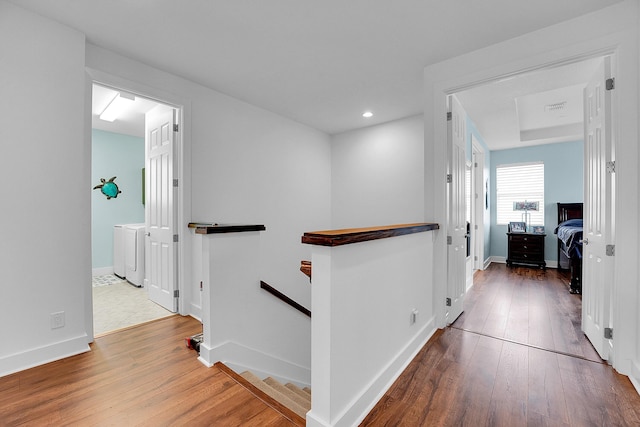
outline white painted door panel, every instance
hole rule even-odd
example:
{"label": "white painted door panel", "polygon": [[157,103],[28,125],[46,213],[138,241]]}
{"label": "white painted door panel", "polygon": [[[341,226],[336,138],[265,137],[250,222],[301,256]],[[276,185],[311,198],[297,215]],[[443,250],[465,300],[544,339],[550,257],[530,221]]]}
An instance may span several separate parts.
{"label": "white painted door panel", "polygon": [[611,215],[612,177],[606,167],[612,156],[610,116],[611,102],[611,93],[605,87],[605,82],[610,74],[609,58],[604,58],[599,70],[584,90],[585,157],[584,162],[585,174],[584,178],[585,190],[584,198],[583,259],[582,329],[601,357],[606,360],[609,356],[609,340],[605,338],[605,328],[610,327],[610,302],[613,279],[612,257],[606,255],[606,246],[611,238]]}
{"label": "white painted door panel", "polygon": [[451,116],[448,122],[448,163],[447,167],[451,182],[447,182],[447,197],[448,201],[447,208],[447,226],[448,246],[447,266],[448,270],[447,291],[447,296],[450,306],[446,306],[446,324],[452,324],[463,311],[463,306],[466,289],[466,240],[465,197],[465,181],[466,159],[465,153],[466,139],[466,114],[455,96],[450,96],[450,108]]}
{"label": "white painted door panel", "polygon": [[174,150],[174,110],[164,105],[160,105],[146,114],[145,124],[146,132],[145,140],[146,148],[146,207],[145,211],[147,236],[146,243],[146,256],[147,264],[145,285],[148,289],[150,299],[156,303],[171,311],[175,312],[177,308],[177,300],[173,293],[177,288],[174,240],[175,227],[174,220],[173,156]]}

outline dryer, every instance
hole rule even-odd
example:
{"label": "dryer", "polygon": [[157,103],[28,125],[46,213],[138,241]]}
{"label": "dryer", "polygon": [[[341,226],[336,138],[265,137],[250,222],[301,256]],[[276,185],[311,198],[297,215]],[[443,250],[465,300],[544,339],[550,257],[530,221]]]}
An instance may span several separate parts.
{"label": "dryer", "polygon": [[145,272],[145,224],[129,224],[124,227],[125,265],[125,271],[126,279],[133,285],[139,287],[143,287]]}

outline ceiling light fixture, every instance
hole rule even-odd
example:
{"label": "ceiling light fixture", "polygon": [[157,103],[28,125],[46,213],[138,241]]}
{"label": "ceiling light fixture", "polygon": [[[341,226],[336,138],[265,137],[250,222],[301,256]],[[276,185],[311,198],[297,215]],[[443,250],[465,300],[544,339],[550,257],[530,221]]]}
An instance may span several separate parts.
{"label": "ceiling light fixture", "polygon": [[369,118],[373,116],[373,113],[371,111],[367,111],[362,114],[362,116],[365,118]]}
{"label": "ceiling light fixture", "polygon": [[112,122],[116,120],[121,113],[135,100],[135,95],[124,92],[118,92],[109,104],[100,115],[100,119],[106,121]]}

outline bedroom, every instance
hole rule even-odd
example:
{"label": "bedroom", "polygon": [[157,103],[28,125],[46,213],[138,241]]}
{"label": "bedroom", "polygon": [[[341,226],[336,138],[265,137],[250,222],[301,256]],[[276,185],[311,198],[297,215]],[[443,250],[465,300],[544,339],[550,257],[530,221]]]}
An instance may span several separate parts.
{"label": "bedroom", "polygon": [[[479,140],[485,152],[484,180],[488,180],[488,197],[482,194],[475,195],[487,208],[479,210],[486,218],[472,216],[472,241],[474,225],[484,222],[485,234],[479,236],[485,247],[484,264],[506,262],[508,255],[507,239],[508,221],[523,221],[522,212],[512,212],[516,217],[505,221],[504,215],[498,215],[496,170],[502,167],[541,164],[544,184],[539,212],[535,212],[528,225],[544,226],[544,259],[548,267],[558,268],[558,259],[564,255],[558,250],[558,239],[554,232],[559,222],[558,203],[583,202],[583,173],[584,153],[582,89],[594,73],[600,59],[596,58],[514,77],[455,93],[468,116],[467,127],[474,140]],[[569,275],[571,264],[562,260],[562,268],[567,272],[564,279],[567,295],[574,278]],[[467,153],[470,152],[471,136],[467,137]],[[527,200],[526,191],[519,196]],[[507,203],[510,207],[517,198]],[[468,153],[466,162],[471,163]],[[503,199],[501,210],[506,205]]]}

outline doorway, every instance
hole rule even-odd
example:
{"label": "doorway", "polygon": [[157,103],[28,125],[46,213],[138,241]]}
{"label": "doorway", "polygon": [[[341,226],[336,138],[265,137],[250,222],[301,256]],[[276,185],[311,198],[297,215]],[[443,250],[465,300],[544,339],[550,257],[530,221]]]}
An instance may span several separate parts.
{"label": "doorway", "polygon": [[[557,225],[557,217],[552,208],[555,201],[570,202],[582,202],[587,178],[582,183],[582,165],[584,157],[584,103],[582,93],[603,60],[602,56],[520,74],[503,80],[457,92],[456,96],[472,121],[476,124],[490,151],[492,169],[509,157],[506,153],[513,152],[511,164],[543,160],[539,158],[526,158],[524,153],[533,153],[544,158],[546,181],[545,187],[544,222],[538,225],[546,228],[546,259],[552,259],[552,267],[557,266],[555,258],[557,241],[553,231]],[[491,216],[491,248],[494,262],[503,262],[506,254],[506,223],[502,224],[496,220],[497,203],[493,200]],[[528,117],[523,114],[531,102],[537,102],[538,110],[547,113],[546,117]],[[512,104],[513,116],[516,122],[514,126],[507,110],[498,104],[501,96],[506,96]],[[567,165],[573,162],[580,165],[580,171],[569,177],[563,176]],[[473,164],[476,153],[472,142],[466,146],[472,150],[467,157],[473,159],[468,163]],[[471,204],[467,211],[477,208],[474,197],[469,196],[466,201]],[[507,134],[513,127],[519,132],[506,138],[500,132]],[[571,113],[570,104],[577,104],[577,113]],[[520,275],[514,274],[512,280],[523,281]],[[540,153],[557,151],[557,160],[550,154]],[[492,172],[492,185],[495,189],[495,173]],[[494,117],[486,113],[492,109],[496,111]],[[576,177],[580,177],[580,186],[576,187]],[[575,157],[566,155],[569,151],[574,152]],[[490,145],[498,141],[497,148]],[[539,123],[546,119],[548,123]],[[563,276],[556,276],[561,281]],[[593,340],[595,335],[588,335]],[[602,78],[603,86],[606,79]],[[579,148],[575,142],[580,142]],[[541,275],[535,280],[541,280]],[[495,190],[491,194],[495,197]]]}
{"label": "doorway", "polygon": [[[170,201],[166,197],[169,192],[173,195],[173,178],[165,173],[172,168],[172,156],[164,159],[163,177],[170,183],[163,185],[149,185],[149,178],[157,169],[153,161],[151,169],[146,125],[148,117],[156,111],[170,111],[174,122],[174,108],[144,96],[137,95],[110,86],[92,83],[92,211],[93,316],[94,335],[99,335],[171,315],[177,310],[177,304],[173,300],[160,302],[149,293],[149,279],[157,277],[152,269],[155,263],[150,261],[149,217],[156,218],[148,211],[161,203],[165,208],[165,212],[174,210],[173,196]],[[172,267],[169,277],[163,277],[162,282],[166,288],[173,288],[178,283]],[[165,264],[176,265],[176,257],[172,241],[170,253],[163,253]],[[121,103],[118,111],[110,117],[105,116],[116,103]],[[111,193],[105,193],[100,185],[106,183],[111,186]],[[168,228],[173,235],[175,225],[171,216],[171,224]],[[174,137],[173,122],[168,136]],[[169,148],[172,154],[174,148],[172,143]],[[163,199],[158,203],[158,196]]]}

